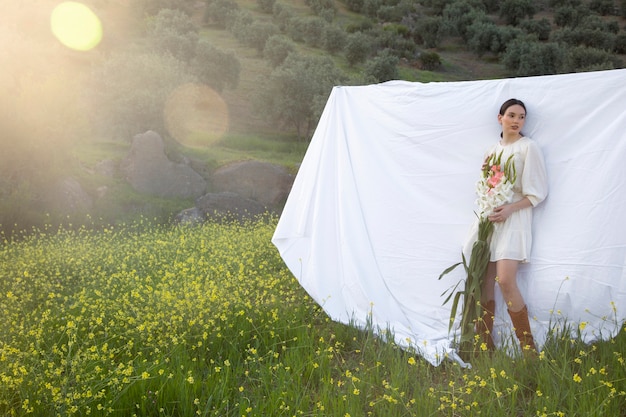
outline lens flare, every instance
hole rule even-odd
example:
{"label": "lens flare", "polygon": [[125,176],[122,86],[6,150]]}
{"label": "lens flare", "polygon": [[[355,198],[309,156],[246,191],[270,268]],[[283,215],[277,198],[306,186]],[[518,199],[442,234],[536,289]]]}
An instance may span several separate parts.
{"label": "lens flare", "polygon": [[81,3],[68,1],[61,3],[53,9],[50,19],[51,29],[53,34],[61,43],[69,48],[80,51],[87,51],[92,49],[98,45],[102,39],[103,32],[101,22],[97,15],[88,7]]}
{"label": "lens flare", "polygon": [[178,87],[169,97],[164,108],[164,116],[168,132],[179,142],[188,146],[199,147],[208,146],[220,139],[228,129],[229,123],[229,114],[227,105],[219,94],[207,85],[189,83]]}

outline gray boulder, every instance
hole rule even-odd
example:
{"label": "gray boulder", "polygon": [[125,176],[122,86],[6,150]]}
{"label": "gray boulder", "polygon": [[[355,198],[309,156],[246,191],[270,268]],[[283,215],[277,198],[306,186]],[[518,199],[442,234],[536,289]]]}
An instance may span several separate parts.
{"label": "gray boulder", "polygon": [[79,182],[74,178],[68,177],[59,181],[48,193],[48,202],[57,210],[63,213],[72,214],[87,213],[93,208],[93,197],[84,190]]}
{"label": "gray boulder", "polygon": [[248,160],[229,164],[219,168],[212,174],[212,181],[213,189],[218,192],[224,191],[233,192],[244,198],[254,200],[270,209],[280,211],[285,202],[293,184],[294,178],[284,167],[269,163],[253,160]]}
{"label": "gray boulder", "polygon": [[130,151],[119,167],[126,179],[137,192],[161,197],[174,198],[185,198],[198,197],[206,191],[207,185],[206,181],[188,165],[183,163],[175,163],[169,160],[164,151],[164,143],[159,134],[153,131],[148,131],[134,137]]}
{"label": "gray boulder", "polygon": [[[199,211],[205,219],[214,219],[218,220],[227,219],[233,219],[240,220],[256,218],[266,213],[266,207],[260,203],[251,199],[246,198],[232,192],[222,192],[218,193],[208,193],[197,199],[195,210]],[[189,209],[182,212],[179,216],[185,212],[194,213],[193,209]]]}

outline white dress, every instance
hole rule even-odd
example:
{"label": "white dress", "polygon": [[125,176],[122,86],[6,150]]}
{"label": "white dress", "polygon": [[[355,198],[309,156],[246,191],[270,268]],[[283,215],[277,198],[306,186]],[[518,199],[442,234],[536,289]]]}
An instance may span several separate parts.
{"label": "white dress", "polygon": [[[516,202],[526,197],[530,200],[532,207],[524,208],[513,213],[503,222],[494,223],[494,229],[490,244],[490,261],[494,262],[503,259],[517,260],[523,262],[529,262],[532,241],[532,208],[545,199],[548,190],[546,170],[542,153],[537,144],[530,137],[523,137],[512,143],[503,145],[499,142],[488,151],[486,156],[502,152],[502,162],[507,160],[512,153],[517,175],[513,188],[514,194],[512,202]],[[478,220],[472,228],[469,238],[464,247],[464,253],[469,254],[473,243],[476,239],[478,227]]]}

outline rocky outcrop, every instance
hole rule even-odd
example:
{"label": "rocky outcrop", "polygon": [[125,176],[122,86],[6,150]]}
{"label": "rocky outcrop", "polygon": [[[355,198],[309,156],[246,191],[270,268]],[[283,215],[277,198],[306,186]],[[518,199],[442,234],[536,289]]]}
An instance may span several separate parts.
{"label": "rocky outcrop", "polygon": [[219,168],[212,174],[212,183],[214,191],[221,192],[233,192],[244,198],[253,200],[273,211],[280,211],[291,189],[294,178],[284,167],[269,163],[253,160],[248,160],[229,164]]}
{"label": "rocky outcrop", "polygon": [[230,192],[222,192],[218,193],[209,193],[197,199],[195,207],[204,219],[231,219],[242,220],[248,218],[254,218],[264,214],[267,210],[264,205],[254,200],[243,197],[236,193]]}
{"label": "rocky outcrop", "polygon": [[61,213],[74,214],[88,213],[92,209],[94,201],[92,197],[86,192],[78,181],[72,177],[67,177],[57,182],[56,185],[49,190],[47,199],[49,205]]}
{"label": "rocky outcrop", "polygon": [[132,146],[128,155],[120,164],[119,168],[126,179],[135,190],[140,193],[169,198],[187,198],[200,196],[207,190],[207,182],[186,163],[175,163],[169,160],[164,151],[164,142],[158,133],[151,131],[133,137]]}

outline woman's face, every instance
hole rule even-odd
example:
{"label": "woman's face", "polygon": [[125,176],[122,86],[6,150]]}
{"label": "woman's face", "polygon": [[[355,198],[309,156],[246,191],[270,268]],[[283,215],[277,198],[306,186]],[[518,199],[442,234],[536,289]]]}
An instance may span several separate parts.
{"label": "woman's face", "polygon": [[523,107],[517,104],[509,107],[505,111],[504,115],[498,115],[498,121],[502,126],[503,136],[508,136],[508,137],[520,135],[525,122],[526,113]]}

